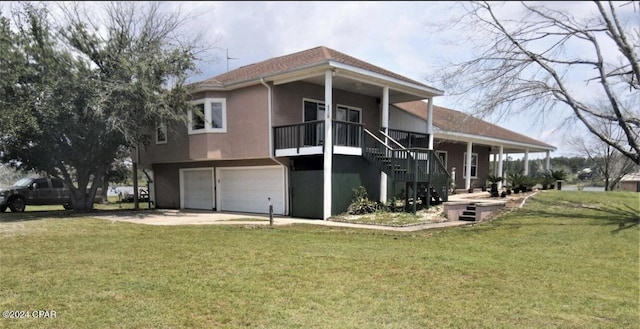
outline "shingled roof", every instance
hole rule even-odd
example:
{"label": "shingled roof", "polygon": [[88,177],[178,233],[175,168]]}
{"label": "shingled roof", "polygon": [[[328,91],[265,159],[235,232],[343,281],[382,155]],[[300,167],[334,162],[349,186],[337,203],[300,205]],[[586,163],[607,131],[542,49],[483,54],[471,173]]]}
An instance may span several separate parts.
{"label": "shingled roof", "polygon": [[379,74],[402,81],[427,88],[436,89],[432,87],[360,60],[332,49],[322,46],[283,56],[273,58],[260,62],[241,67],[220,75],[198,82],[201,84],[213,85],[221,87],[254,80],[301,69],[325,63],[332,61]]}
{"label": "shingled roof", "polygon": [[[555,149],[553,146],[526,136],[509,130],[474,117],[472,115],[458,111],[433,105],[433,127],[443,132],[449,132],[480,136],[508,141],[534,145],[546,148]],[[428,118],[428,104],[423,101],[412,101],[414,102],[397,103],[393,105],[401,109],[425,120]]]}

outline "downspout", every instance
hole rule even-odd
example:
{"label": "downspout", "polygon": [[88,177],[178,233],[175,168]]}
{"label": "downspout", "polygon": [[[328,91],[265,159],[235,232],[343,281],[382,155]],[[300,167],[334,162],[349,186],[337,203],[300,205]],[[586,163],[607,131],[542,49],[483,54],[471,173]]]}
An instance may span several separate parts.
{"label": "downspout", "polygon": [[268,124],[269,146],[269,155],[270,159],[279,164],[283,167],[285,171],[285,175],[284,194],[285,198],[283,207],[285,215],[289,215],[289,209],[288,207],[289,201],[288,184],[289,186],[288,175],[288,166],[287,166],[275,158],[274,154],[273,139],[272,114],[272,88],[265,82],[264,77],[260,79],[261,84],[267,88],[268,92]]}

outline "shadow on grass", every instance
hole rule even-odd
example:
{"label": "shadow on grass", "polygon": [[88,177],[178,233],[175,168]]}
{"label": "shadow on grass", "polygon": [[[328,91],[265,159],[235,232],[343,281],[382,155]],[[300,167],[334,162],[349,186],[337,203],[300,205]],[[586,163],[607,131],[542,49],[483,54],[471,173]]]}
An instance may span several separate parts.
{"label": "shadow on grass", "polygon": [[141,209],[137,210],[129,209],[95,209],[88,212],[79,212],[72,210],[28,210],[24,212],[13,213],[13,212],[0,213],[0,223],[18,222],[39,220],[51,218],[66,218],[89,217],[96,215],[112,214],[121,215],[119,214],[126,215],[147,213],[155,210],[151,209]]}
{"label": "shadow on grass", "polygon": [[530,207],[526,207],[517,211],[525,217],[536,217],[552,219],[588,219],[598,221],[598,222],[590,225],[601,225],[606,226],[616,224],[617,228],[611,232],[614,234],[623,230],[631,228],[640,224],[640,214],[638,210],[628,205],[594,205],[574,203],[563,200],[555,200],[535,199],[534,204]]}

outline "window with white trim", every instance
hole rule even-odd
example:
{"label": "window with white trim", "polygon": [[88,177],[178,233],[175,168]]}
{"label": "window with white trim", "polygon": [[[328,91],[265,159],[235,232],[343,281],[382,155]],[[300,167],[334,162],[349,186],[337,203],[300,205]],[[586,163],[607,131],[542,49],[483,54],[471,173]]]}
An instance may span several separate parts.
{"label": "window with white trim", "polygon": [[226,112],[226,100],[222,98],[206,98],[204,99],[192,102],[195,106],[192,111],[189,112],[189,134],[206,133],[227,133]]}
{"label": "window with white trim", "polygon": [[360,143],[360,134],[361,130],[359,126],[353,125],[351,123],[361,124],[362,120],[361,109],[354,107],[342,105],[337,105],[336,110],[335,137],[335,145],[357,147],[361,146]]}
{"label": "window with white trim", "polygon": [[447,167],[447,159],[448,155],[447,151],[438,151],[436,150],[435,152],[437,157],[438,157],[444,166],[446,169]]}
{"label": "window with white trim", "polygon": [[[472,153],[471,158],[471,178],[477,178],[477,168],[478,154],[476,153]],[[464,155],[463,176],[465,178],[466,178],[467,166],[467,154],[465,151]]]}
{"label": "window with white trim", "polygon": [[[324,120],[325,112],[325,104],[319,101],[305,98],[303,101],[303,121],[306,122]],[[314,123],[304,127],[303,132],[303,145],[308,146],[319,146],[324,144],[324,124]]]}
{"label": "window with white trim", "polygon": [[167,132],[166,123],[164,122],[159,122],[156,126],[156,144],[166,144],[167,142]]}

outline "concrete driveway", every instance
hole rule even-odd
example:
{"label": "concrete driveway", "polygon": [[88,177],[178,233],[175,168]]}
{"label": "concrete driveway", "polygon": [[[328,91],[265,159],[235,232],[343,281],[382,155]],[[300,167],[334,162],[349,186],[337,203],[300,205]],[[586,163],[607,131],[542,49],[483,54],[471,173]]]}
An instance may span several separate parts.
{"label": "concrete driveway", "polygon": [[[138,211],[129,211],[117,212],[93,216],[91,217],[107,220],[152,225],[270,225],[269,216],[264,214],[232,213],[204,211],[184,211],[160,209],[156,209],[151,211],[144,210]],[[401,231],[416,231],[428,229],[466,225],[474,224],[473,222],[463,221],[452,221],[403,227],[394,227],[378,225],[356,224],[322,220],[304,219],[278,216],[274,216],[273,222],[274,226],[298,224],[320,225],[327,226],[356,228],[382,230]]]}

